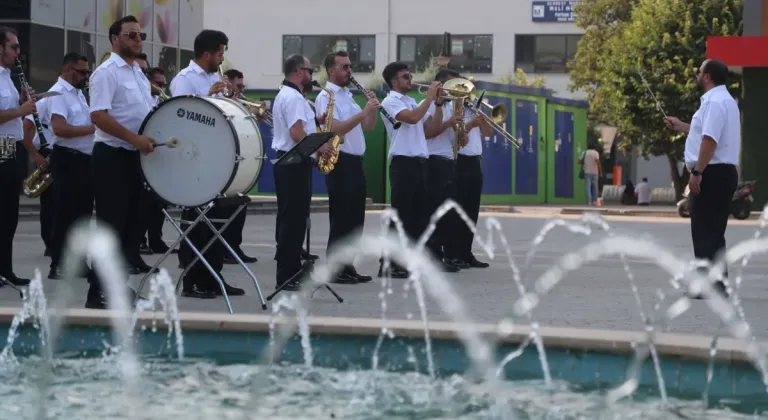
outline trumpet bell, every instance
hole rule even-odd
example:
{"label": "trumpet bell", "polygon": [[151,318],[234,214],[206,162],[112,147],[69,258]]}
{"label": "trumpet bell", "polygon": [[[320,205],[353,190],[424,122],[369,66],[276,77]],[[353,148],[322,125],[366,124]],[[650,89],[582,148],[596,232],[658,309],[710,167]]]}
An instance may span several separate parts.
{"label": "trumpet bell", "polygon": [[503,104],[499,104],[491,107],[490,117],[495,123],[500,124],[507,118],[508,114],[506,107]]}
{"label": "trumpet bell", "polygon": [[462,78],[454,78],[443,83],[442,88],[444,90],[451,96],[462,97],[470,96],[474,94],[476,89],[474,83],[468,79]]}

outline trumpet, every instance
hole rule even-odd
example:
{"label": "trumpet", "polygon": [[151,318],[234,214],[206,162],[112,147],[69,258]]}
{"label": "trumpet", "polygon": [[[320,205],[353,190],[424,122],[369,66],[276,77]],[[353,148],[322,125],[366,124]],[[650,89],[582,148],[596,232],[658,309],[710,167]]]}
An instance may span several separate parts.
{"label": "trumpet", "polygon": [[[218,72],[222,82],[224,82],[224,77],[225,79],[224,73],[223,75],[222,65],[220,64],[218,68]],[[222,92],[223,96],[228,97],[229,97],[229,92],[228,87],[227,89],[226,86]]]}
{"label": "trumpet", "polygon": [[158,93],[158,95],[160,102],[170,99],[170,97],[165,91],[165,90],[156,85],[152,83],[150,83],[152,89],[156,90]]}
{"label": "trumpet", "polygon": [[247,100],[245,96],[241,93],[238,98],[231,98],[234,100],[247,107],[252,114],[261,119],[265,122],[268,126],[273,127],[273,116],[268,107],[267,102],[261,101],[251,101]]}
{"label": "trumpet", "polygon": [[[496,132],[500,135],[507,141],[513,144],[517,149],[521,149],[522,143],[510,133],[505,130],[501,124],[507,117],[508,111],[503,104],[498,104],[494,106],[490,105],[487,101],[483,99],[485,92],[484,90],[479,97],[471,96],[469,101],[465,104],[468,111],[474,115],[479,116],[486,120]],[[486,114],[482,109],[490,109],[490,115]]]}

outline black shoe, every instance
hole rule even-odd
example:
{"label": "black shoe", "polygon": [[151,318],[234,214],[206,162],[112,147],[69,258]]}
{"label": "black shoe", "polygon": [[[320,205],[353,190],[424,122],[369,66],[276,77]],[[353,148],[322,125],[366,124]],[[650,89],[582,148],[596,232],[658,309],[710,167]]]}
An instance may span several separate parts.
{"label": "black shoe", "polygon": [[301,254],[301,259],[304,260],[308,260],[315,261],[320,258],[319,257],[318,255],[308,253],[306,250],[302,249]]}
{"label": "black shoe", "polygon": [[139,249],[139,253],[142,255],[151,255],[154,253],[153,250],[146,244],[144,243],[140,245]]}
{"label": "black shoe", "polygon": [[[98,290],[89,289],[87,299],[85,304],[85,308],[90,309],[100,309],[104,310],[108,309],[108,301],[105,294]],[[129,301],[133,308],[133,303],[136,297],[136,292],[132,289],[129,286],[127,292]]]}
{"label": "black shoe", "polygon": [[[228,296],[241,296],[245,295],[245,291],[243,289],[232,286],[222,279],[223,284]],[[221,288],[216,282],[213,292],[218,296],[223,296]]]}
{"label": "black shoe", "polygon": [[[147,264],[140,258],[135,258],[133,261],[129,261],[128,268],[129,274],[149,273],[152,267]],[[153,273],[160,272],[156,267]]]}
{"label": "black shoe", "polygon": [[331,279],[330,283],[341,284],[357,284],[358,282],[358,278],[346,272],[339,272],[341,273],[337,274],[335,278]]}
{"label": "black shoe", "polygon": [[169,248],[164,242],[160,241],[152,241],[147,248],[150,250],[151,254],[165,254],[169,249]]}
{"label": "black shoe", "polygon": [[446,260],[447,261],[440,261],[439,265],[443,272],[455,273],[460,271],[460,268],[455,265],[451,264],[450,262]]}
{"label": "black shoe", "polygon": [[280,289],[280,287],[282,291],[299,291],[300,289],[300,283],[296,281],[288,281],[286,285],[281,288],[282,284],[285,284],[283,283],[279,283],[276,287],[276,289]]}
{"label": "black shoe", "polygon": [[6,281],[13,285],[18,286],[28,286],[30,283],[30,279],[25,278],[21,278],[12,273],[6,273],[8,274],[4,274],[0,275],[0,277],[4,278]]}
{"label": "black shoe", "polygon": [[212,290],[205,289],[201,287],[194,283],[191,287],[186,287],[183,289],[182,296],[191,298],[206,299],[213,299],[216,297],[216,293]]}
{"label": "black shoe", "polygon": [[52,254],[49,248],[46,247],[45,251],[44,252],[44,257],[51,257],[51,253]]}
{"label": "black shoe", "polygon": [[63,275],[58,267],[53,267],[55,268],[51,268],[47,277],[49,279],[53,280],[57,280],[61,279]]}
{"label": "black shoe", "polygon": [[371,281],[374,279],[370,276],[362,275],[357,272],[354,268],[350,268],[345,272],[349,275],[353,277],[357,280],[357,283],[366,283]]}
{"label": "black shoe", "polygon": [[477,260],[473,255],[473,257],[469,259],[464,261],[469,267],[474,268],[487,268],[491,265],[490,264]]}
{"label": "black shoe", "polygon": [[[728,299],[729,295],[726,287],[723,281],[716,281],[712,286],[715,292],[720,294],[723,298]],[[701,300],[705,299],[705,296],[701,294],[697,295],[690,296],[690,299]]]}
{"label": "black shoe", "polygon": [[[254,263],[259,260],[255,257],[249,256],[243,253],[243,251],[238,249],[234,249],[237,253],[239,258],[245,263]],[[231,254],[227,253],[224,257],[223,262],[226,264],[238,264],[237,260]]]}
{"label": "black shoe", "polygon": [[[389,270],[388,277],[395,279],[406,279],[409,277],[409,273],[405,270],[400,269],[395,267],[390,267]],[[385,277],[385,273],[381,265],[377,276],[380,278]]]}
{"label": "black shoe", "polygon": [[443,261],[448,264],[452,265],[460,269],[468,269],[470,268],[470,264],[460,259],[452,258],[447,258]]}

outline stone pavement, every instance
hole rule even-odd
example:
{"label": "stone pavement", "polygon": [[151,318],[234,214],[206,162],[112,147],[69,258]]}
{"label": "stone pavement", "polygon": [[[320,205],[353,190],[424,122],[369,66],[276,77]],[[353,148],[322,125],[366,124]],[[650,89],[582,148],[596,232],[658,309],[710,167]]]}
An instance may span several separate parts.
{"label": "stone pavement", "polygon": [[[625,330],[640,330],[643,326],[622,265],[618,258],[609,258],[589,265],[571,274],[546,297],[534,313],[534,319],[542,325],[584,327]],[[502,249],[498,249],[490,268],[465,270],[445,276],[464,301],[472,319],[493,323],[509,313],[518,293]],[[346,300],[340,304],[325,290],[318,291],[313,298],[310,313],[316,315],[381,318],[380,282],[376,280],[367,284],[333,286]],[[636,236],[650,237],[679,256],[690,259],[691,251],[688,223],[681,219],[626,218],[608,218],[614,229]],[[274,247],[274,215],[249,215],[245,233],[244,251],[259,258],[259,262],[251,265],[266,294],[273,290],[275,278]],[[744,271],[743,305],[749,320],[758,336],[765,336],[768,331],[768,286],[765,282],[768,256],[754,256]],[[15,270],[18,275],[31,275],[37,266],[44,276],[50,260],[44,258],[38,223],[34,221],[20,222],[15,244]],[[566,253],[581,248],[590,239],[556,228],[544,242],[524,277],[528,285]],[[522,264],[531,241],[548,220],[534,214],[495,214],[508,238],[516,263]],[[671,291],[666,275],[649,262],[630,260],[630,267],[636,279],[645,309],[650,312],[656,300],[657,290]],[[694,301],[691,309],[672,324],[671,331],[712,334],[717,330],[719,321],[703,301]],[[262,313],[254,288],[240,266],[226,266],[224,275],[230,283],[246,289],[248,296],[231,298],[235,313]],[[404,280],[394,280],[393,293],[387,296],[387,317],[394,319],[420,318],[419,309],[414,292],[403,293]],[[312,252],[323,255],[328,231],[327,214],[314,213],[311,240]],[[181,311],[227,311],[223,299],[203,300],[179,298]],[[751,237],[755,231],[754,222],[731,222],[727,236],[730,245]],[[378,266],[377,257],[365,257],[357,266],[361,273],[375,275]],[[0,305],[19,306],[18,295],[5,286],[0,291]],[[368,212],[365,233],[378,235],[380,213]],[[427,308],[430,320],[447,320],[451,317],[443,314],[434,300],[428,299]],[[74,305],[81,308],[87,284],[79,278],[73,285],[78,299]],[[53,296],[59,287],[68,287],[63,282],[45,279],[45,289]],[[171,256],[164,265],[174,277],[179,274],[176,256]],[[166,241],[175,238],[172,229],[166,224]],[[482,260],[490,260],[477,249],[475,254]],[[152,264],[157,257],[151,257],[146,260]],[[134,275],[131,282],[136,283],[140,278]],[[564,216],[575,220],[577,216]]]}

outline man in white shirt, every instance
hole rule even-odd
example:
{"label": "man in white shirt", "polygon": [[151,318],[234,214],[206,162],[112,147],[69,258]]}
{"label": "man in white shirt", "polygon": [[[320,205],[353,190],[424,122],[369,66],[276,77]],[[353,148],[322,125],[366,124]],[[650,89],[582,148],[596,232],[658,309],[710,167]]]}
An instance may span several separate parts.
{"label": "man in white shirt", "polygon": [[[691,205],[691,230],[695,258],[712,261],[726,248],[725,235],[733,193],[737,187],[739,175],[737,168],[739,162],[741,137],[740,114],[737,104],[726,88],[728,68],[721,60],[705,60],[697,71],[696,80],[697,85],[703,93],[700,107],[693,116],[691,124],[687,124],[674,117],[666,117],[665,122],[673,130],[688,133],[685,145],[685,163],[691,173],[689,181]],[[715,284],[715,289],[727,296],[726,288],[724,282],[718,280]]]}
{"label": "man in white shirt", "polygon": [[[26,116],[23,120],[23,146],[37,168],[44,172],[48,169],[48,158],[51,152],[53,136],[49,129],[50,123],[48,109],[49,98],[44,98],[36,102],[38,118],[42,137],[38,132],[33,114]],[[41,237],[45,246],[44,256],[51,256],[51,240],[54,206],[54,187],[51,183],[40,195],[40,209],[39,216]],[[21,176],[27,175],[25,170]]]}
{"label": "man in white shirt", "polygon": [[637,204],[640,206],[647,206],[650,204],[652,192],[652,189],[649,184],[647,177],[643,177],[641,182],[637,185],[635,189],[635,193],[637,198]]}
{"label": "man in white shirt", "polygon": [[[96,127],[92,154],[93,174],[93,184],[96,212],[99,221],[111,227],[117,234],[121,243],[123,255],[129,266],[129,274],[147,273],[152,268],[143,261],[138,251],[139,201],[142,187],[142,177],[139,171],[139,153],[149,154],[154,151],[154,140],[138,133],[143,120],[152,108],[152,101],[149,82],[134,59],[141,53],[142,41],[146,39],[146,33],[142,33],[137,19],[132,16],[126,16],[111,24],[108,35],[112,45],[112,55],[94,71],[90,79],[91,120]],[[106,308],[106,303],[100,283],[92,271],[88,275],[90,286],[86,304],[87,308]]]}
{"label": "man in white shirt", "polygon": [[[366,181],[363,166],[363,158],[366,148],[363,130],[370,131],[376,127],[377,119],[377,110],[380,105],[377,99],[371,98],[363,109],[357,104],[349,88],[352,71],[349,56],[346,51],[339,51],[326,55],[324,66],[329,77],[325,88],[333,92],[334,100],[332,131],[345,139],[339,148],[338,159],[332,171],[326,175],[326,184],[328,192],[330,228],[326,253],[331,253],[340,240],[351,239],[350,234],[360,234],[364,226],[366,193]],[[344,284],[364,283],[371,281],[372,277],[359,274],[353,265],[349,264],[334,277],[333,282]],[[325,119],[328,110],[329,94],[325,91],[321,91],[315,100],[315,111],[319,119]]]}
{"label": "man in white shirt", "polygon": [[[295,291],[299,289],[301,276],[306,274],[308,266],[302,264],[302,243],[304,239],[311,198],[311,173],[313,166],[312,159],[298,163],[283,165],[277,165],[273,167],[278,206],[277,253],[276,287],[288,291]],[[290,55],[284,62],[283,71],[285,78],[273,104],[273,138],[271,147],[277,152],[277,158],[281,157],[308,135],[317,132],[315,114],[303,95],[303,87],[312,80],[313,69],[308,59],[300,54]],[[329,145],[325,144],[317,152],[323,154],[328,153]]]}
{"label": "man in white shirt", "polygon": [[584,175],[587,203],[590,206],[595,205],[599,196],[599,179],[602,175],[602,170],[599,152],[595,149],[598,147],[589,147],[580,157],[579,162],[582,166],[583,175]]}
{"label": "man in white shirt", "polygon": [[[203,30],[196,37],[194,43],[194,58],[171,82],[171,95],[175,97],[184,95],[213,96],[219,95],[229,86],[228,82],[222,80],[218,73],[219,67],[223,61],[229,38],[223,32],[214,30]],[[202,262],[198,261],[185,273],[183,293],[186,297],[209,299],[223,294],[218,283]],[[206,260],[222,279],[228,296],[240,296],[245,294],[245,290],[230,285],[224,281],[221,272],[223,268],[223,257],[227,251],[218,239],[204,254]],[[192,230],[189,236],[190,241],[199,249],[205,246],[214,236],[208,226],[200,224]],[[233,211],[232,207],[216,205],[207,215],[213,219],[228,219]],[[187,266],[196,256],[185,241],[181,243],[179,261],[182,266]],[[194,220],[198,215],[195,209],[185,209],[182,214],[182,218],[189,221]],[[214,223],[219,229],[222,224]]]}
{"label": "man in white shirt", "polygon": [[21,167],[26,167],[26,161],[17,158],[20,153],[26,159],[25,149],[20,143],[23,139],[22,119],[36,111],[35,101],[25,97],[20,99],[19,92],[11,79],[11,68],[15,66],[17,59],[21,53],[19,41],[15,30],[7,27],[0,27],[0,138],[8,139],[9,143],[16,146],[17,155],[0,156],[0,276],[16,285],[29,285],[29,279],[17,277],[13,270],[13,239],[18,225],[19,203],[22,181],[22,172]]}
{"label": "man in white shirt", "polygon": [[[465,110],[462,116],[465,120],[465,142],[459,150],[454,169],[454,183],[446,197],[454,198],[476,226],[478,220],[483,178],[481,165],[482,147],[482,136],[490,137],[494,130],[486,118]],[[473,233],[465,223],[454,211],[445,216],[453,218],[453,223],[449,224],[450,228],[446,231],[443,246],[446,260],[451,265],[461,268],[487,268],[490,264],[478,260],[472,253]],[[451,79],[461,76],[453,70],[443,69],[443,74],[437,73],[437,80],[443,83]],[[452,150],[452,143],[455,139],[452,121],[441,136],[446,141],[450,136]],[[453,118],[453,106],[443,106],[444,120],[449,121]],[[430,155],[430,176],[432,176],[433,159]],[[445,149],[443,145],[442,156],[454,156],[445,154]],[[437,199],[437,207],[445,200]],[[435,181],[440,179],[438,174]],[[428,144],[433,147],[428,139]]]}
{"label": "man in white shirt", "polygon": [[56,210],[53,224],[50,271],[48,275],[48,279],[59,279],[61,275],[60,266],[68,231],[77,220],[91,218],[94,206],[91,156],[94,145],[95,128],[90,117],[90,108],[82,91],[85,87],[90,75],[89,65],[86,57],[74,52],[64,56],[62,72],[58,80],[50,90],[61,93],[61,95],[47,98],[46,117],[52,130],[54,146],[50,161],[53,178],[54,200]]}
{"label": "man in white shirt", "polygon": [[[248,256],[242,249],[243,237],[242,233],[246,222],[247,212],[244,210],[239,213],[223,233],[223,235],[227,242],[235,251],[243,262],[248,263],[254,263],[258,261],[257,257]],[[236,69],[230,69],[223,73],[229,87],[229,98],[239,99],[242,94],[244,89],[244,77],[243,73]],[[225,264],[238,264],[237,260],[228,252],[225,252],[223,260]]]}
{"label": "man in white shirt", "polygon": [[[382,74],[384,80],[391,89],[390,94],[382,101],[382,107],[403,124],[396,131],[387,119],[382,119],[390,139],[389,159],[390,163],[390,185],[391,205],[398,213],[404,228],[411,241],[417,241],[428,224],[427,177],[429,152],[425,132],[436,132],[442,121],[442,110],[438,109],[431,120],[427,113],[431,105],[436,101],[441,84],[435,80],[428,89],[426,99],[419,104],[406,94],[412,89],[412,76],[406,64],[394,61],[385,67]],[[388,276],[392,278],[408,278],[409,272],[398,264],[392,263],[388,274],[384,270],[382,259],[378,277]]]}

